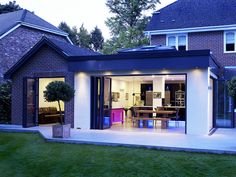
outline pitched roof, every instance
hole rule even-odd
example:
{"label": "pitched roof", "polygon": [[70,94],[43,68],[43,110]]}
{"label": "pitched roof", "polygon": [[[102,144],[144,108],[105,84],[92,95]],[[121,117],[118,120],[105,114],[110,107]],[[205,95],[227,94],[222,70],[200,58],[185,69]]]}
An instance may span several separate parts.
{"label": "pitched roof", "polygon": [[100,53],[92,51],[92,50],[85,48],[80,47],[75,45],[73,45],[69,43],[65,42],[52,38],[48,38],[44,37],[44,39],[50,41],[52,43],[66,55],[69,57],[75,56],[79,56],[96,55],[101,55]]}
{"label": "pitched roof", "polygon": [[163,30],[171,29],[188,28],[214,26],[231,25],[236,24],[236,15],[235,11],[236,7],[236,0],[177,0],[177,1],[165,7],[154,13],[148,26],[147,25],[146,31]]}
{"label": "pitched roof", "polygon": [[2,14],[0,16],[0,24],[0,36],[1,36],[17,25],[24,25],[29,27],[36,28],[41,30],[50,32],[58,34],[65,36],[69,35],[68,34],[49,23],[33,13],[27,10],[23,9],[18,11]]}
{"label": "pitched roof", "polygon": [[42,38],[37,44],[32,47],[30,51],[26,53],[23,57],[4,74],[4,78],[9,79],[10,79],[13,74],[23,65],[29,60],[30,60],[32,55],[33,55],[45,44],[49,46],[66,59],[70,60],[70,57],[77,57],[97,55],[103,55],[101,54],[93,51],[89,49],[79,47],[66,42],[65,42],[55,39],[44,37],[42,37]]}

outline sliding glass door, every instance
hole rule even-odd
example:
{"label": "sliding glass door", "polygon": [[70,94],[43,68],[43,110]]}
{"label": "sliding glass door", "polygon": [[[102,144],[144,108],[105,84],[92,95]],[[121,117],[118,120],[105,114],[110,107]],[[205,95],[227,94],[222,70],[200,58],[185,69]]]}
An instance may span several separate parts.
{"label": "sliding glass door", "polygon": [[110,128],[111,124],[111,80],[110,78],[100,77],[92,77],[91,80],[91,129],[105,129]]}
{"label": "sliding glass door", "polygon": [[37,124],[37,99],[38,93],[37,95],[38,84],[38,80],[34,78],[24,78],[23,92],[24,96],[23,103],[23,127],[29,127],[36,126]]}

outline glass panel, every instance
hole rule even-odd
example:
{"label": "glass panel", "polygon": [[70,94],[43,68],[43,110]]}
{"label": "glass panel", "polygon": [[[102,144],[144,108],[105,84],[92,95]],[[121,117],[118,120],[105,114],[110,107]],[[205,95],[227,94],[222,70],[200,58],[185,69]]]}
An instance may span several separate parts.
{"label": "glass panel", "polygon": [[226,81],[217,81],[215,87],[215,91],[214,95],[215,101],[215,126],[218,127],[228,127],[228,128],[232,127],[233,113],[233,104],[232,99],[228,96],[227,87]]}
{"label": "glass panel", "polygon": [[111,80],[108,78],[104,78],[104,112],[103,110],[104,119],[103,128],[110,128],[111,124],[110,116],[111,114]]}
{"label": "glass panel", "polygon": [[186,49],[186,36],[179,36],[178,39],[178,50],[181,51],[185,51]]}
{"label": "glass panel", "polygon": [[186,36],[179,36],[178,39],[178,45],[181,46],[186,46]]}
{"label": "glass panel", "polygon": [[186,46],[178,46],[178,50],[181,51],[186,51]]}
{"label": "glass panel", "polygon": [[99,128],[100,126],[101,125],[100,123],[101,117],[101,107],[100,109],[101,95],[100,91],[101,83],[101,79],[99,78],[97,78],[97,102],[96,106],[97,106],[96,110],[96,114],[97,118],[96,119],[98,124],[100,124],[100,125],[97,125]]}
{"label": "glass panel", "polygon": [[23,117],[25,118],[24,127],[36,126],[35,125],[35,80],[33,79],[27,79],[26,84],[26,101],[25,99],[26,103],[25,112],[26,115]]}
{"label": "glass panel", "polygon": [[226,44],[226,51],[235,51],[235,45],[233,44]]}
{"label": "glass panel", "polygon": [[170,36],[172,37],[168,37],[168,46],[175,47],[176,45],[176,40],[175,36]]}
{"label": "glass panel", "polygon": [[235,36],[234,33],[226,33],[226,44],[234,44],[235,40]]}

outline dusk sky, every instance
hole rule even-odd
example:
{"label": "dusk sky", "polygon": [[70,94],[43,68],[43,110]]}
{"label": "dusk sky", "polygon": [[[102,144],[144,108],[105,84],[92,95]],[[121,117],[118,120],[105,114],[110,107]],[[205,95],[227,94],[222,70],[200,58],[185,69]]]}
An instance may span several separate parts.
{"label": "dusk sky", "polygon": [[[104,22],[110,15],[108,9],[105,4],[107,0],[16,0],[16,3],[20,5],[21,7],[35,12],[35,14],[56,26],[62,21],[66,21],[68,25],[73,26],[77,26],[78,29],[82,24],[90,31],[97,25],[102,31],[105,39],[109,39],[109,30],[106,26]],[[177,0],[161,0],[161,4],[157,4],[157,9],[159,9]],[[1,4],[6,4],[10,0],[0,0]]]}

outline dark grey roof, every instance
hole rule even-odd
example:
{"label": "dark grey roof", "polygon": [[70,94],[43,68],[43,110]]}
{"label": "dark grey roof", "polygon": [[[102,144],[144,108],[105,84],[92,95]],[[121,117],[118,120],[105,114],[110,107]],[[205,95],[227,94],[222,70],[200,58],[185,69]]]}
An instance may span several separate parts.
{"label": "dark grey roof", "polygon": [[153,14],[151,20],[146,29],[146,31],[172,29],[197,27],[214,26],[229,25],[236,24],[236,0],[179,0],[161,9],[157,12]]}
{"label": "dark grey roof", "polygon": [[0,16],[0,35],[4,34],[6,32],[18,24],[24,24],[22,23],[28,24],[32,26],[39,27],[43,29],[58,33],[66,35],[66,33],[39,17],[33,13],[27,10],[23,9],[23,10],[2,14]]}
{"label": "dark grey roof", "polygon": [[48,38],[44,37],[46,41],[47,40],[51,42],[60,50],[65,54],[70,57],[75,56],[80,56],[97,55],[101,55],[100,53],[92,51],[92,50],[85,48],[80,47],[75,45],[69,44],[71,43],[61,41],[53,38]]}

